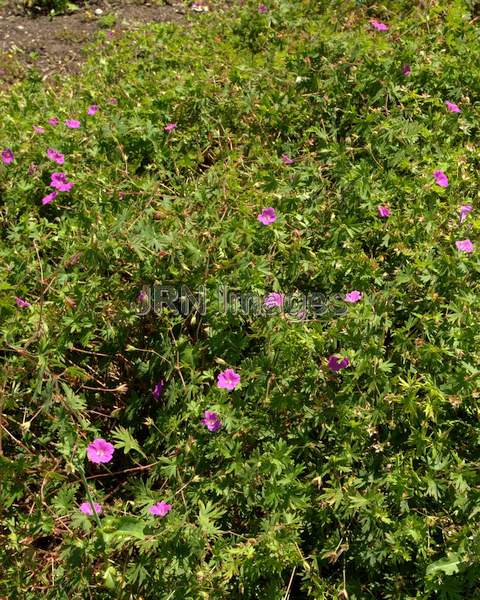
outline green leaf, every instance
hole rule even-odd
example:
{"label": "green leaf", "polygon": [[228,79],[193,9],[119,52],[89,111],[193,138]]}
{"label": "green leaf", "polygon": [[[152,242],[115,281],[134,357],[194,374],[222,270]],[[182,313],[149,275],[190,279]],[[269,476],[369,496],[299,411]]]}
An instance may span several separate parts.
{"label": "green leaf", "polygon": [[144,529],[146,524],[142,521],[133,517],[126,516],[119,519],[116,525],[116,529],[114,532],[115,535],[126,536],[130,536],[135,537],[139,539],[145,539]]}
{"label": "green leaf", "polygon": [[124,453],[127,454],[132,450],[134,450],[141,454],[145,458],[147,458],[143,451],[141,449],[137,441],[133,437],[129,430],[123,427],[119,427],[114,430],[112,436],[116,441],[115,448],[124,448]]}
{"label": "green leaf", "polygon": [[86,402],[84,398],[73,393],[73,392],[65,383],[61,382],[61,385],[65,394],[64,399],[65,404],[73,411],[71,412],[79,413],[85,410],[87,406]]}
{"label": "green leaf", "polygon": [[447,557],[441,559],[432,563],[427,567],[426,572],[427,576],[431,576],[436,574],[440,572],[446,575],[451,575],[458,572],[459,570],[458,566],[462,561],[461,557],[456,553],[448,553]]}
{"label": "green leaf", "polygon": [[216,508],[209,500],[206,505],[201,501],[199,501],[199,508],[198,523],[203,532],[209,536],[214,536],[219,534],[221,530],[215,526],[215,520],[220,519],[225,514],[225,510]]}

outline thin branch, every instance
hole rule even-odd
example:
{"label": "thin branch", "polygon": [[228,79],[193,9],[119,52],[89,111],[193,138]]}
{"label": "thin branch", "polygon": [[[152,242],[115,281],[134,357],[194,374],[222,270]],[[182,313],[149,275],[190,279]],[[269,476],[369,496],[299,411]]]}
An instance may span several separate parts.
{"label": "thin branch", "polygon": [[288,600],[288,599],[290,596],[290,591],[294,576],[296,571],[296,567],[294,567],[289,581],[288,587],[285,594],[283,598],[283,600]]}
{"label": "thin branch", "polygon": [[[160,463],[162,461],[156,461],[156,462],[149,464],[118,471],[99,474],[97,475],[93,475],[86,477],[86,480],[89,480],[101,478],[113,476],[126,473],[145,470],[150,468]],[[76,479],[71,483],[77,483],[82,481],[82,479]]]}

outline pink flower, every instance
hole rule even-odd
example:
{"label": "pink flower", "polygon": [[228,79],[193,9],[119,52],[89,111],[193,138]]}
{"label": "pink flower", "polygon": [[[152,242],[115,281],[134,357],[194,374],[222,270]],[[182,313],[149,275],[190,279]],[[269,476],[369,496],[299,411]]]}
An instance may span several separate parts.
{"label": "pink flower", "polygon": [[448,187],[449,184],[447,175],[442,171],[440,170],[436,170],[438,171],[434,171],[433,175],[435,179],[436,184],[444,188]]}
{"label": "pink flower", "polygon": [[54,162],[58,164],[63,164],[64,162],[64,155],[57,150],[50,148],[47,151],[47,157]]}
{"label": "pink flower", "polygon": [[268,307],[268,308],[279,307],[283,306],[284,300],[284,294],[275,292],[272,292],[266,297],[264,301],[264,305]]}
{"label": "pink flower", "polygon": [[31,306],[31,304],[27,301],[19,297],[15,297],[16,304],[21,308],[27,308]]}
{"label": "pink flower", "polygon": [[172,131],[177,127],[177,123],[168,123],[164,128],[165,131],[169,133]]}
{"label": "pink flower", "polygon": [[289,157],[288,154],[283,154],[281,157],[282,162],[287,165],[289,165],[294,163],[294,160]]}
{"label": "pink flower", "polygon": [[45,133],[45,129],[44,128],[39,126],[33,125],[33,129],[36,133],[40,134],[44,134]]}
{"label": "pink flower", "polygon": [[362,293],[356,290],[353,290],[353,291],[346,294],[344,300],[349,303],[355,303],[361,300],[362,298]]}
{"label": "pink flower", "polygon": [[2,155],[2,160],[5,165],[9,165],[10,164],[14,161],[14,154],[12,150],[9,148],[7,148],[2,151],[1,157]]}
{"label": "pink flower", "polygon": [[117,99],[112,97],[108,100],[109,104],[113,105],[117,105],[118,104],[118,100]]}
{"label": "pink flower", "polygon": [[473,209],[472,205],[462,205],[460,208],[460,223],[463,223],[467,216]]}
{"label": "pink flower", "polygon": [[379,205],[377,208],[379,216],[383,218],[387,218],[391,215],[391,211],[390,210],[387,206],[383,205]]}
{"label": "pink flower", "polygon": [[80,128],[81,124],[80,121],[73,119],[68,119],[64,121],[64,122],[67,127],[73,129]]}
{"label": "pink flower", "polygon": [[461,110],[457,104],[447,101],[445,101],[445,104],[447,108],[450,112],[459,113],[461,112]]}
{"label": "pink flower", "polygon": [[87,453],[88,459],[92,462],[97,464],[102,463],[108,463],[112,458],[114,451],[114,446],[110,443],[101,438],[98,438],[88,445],[87,449]]}
{"label": "pink flower", "polygon": [[264,14],[268,12],[268,9],[266,5],[262,4],[261,3],[258,7],[258,11],[260,14]]}
{"label": "pink flower", "polygon": [[49,119],[48,118],[48,123],[52,126],[57,126],[59,123],[59,119],[57,117],[53,117]]}
{"label": "pink flower", "polygon": [[99,109],[98,105],[94,104],[90,106],[89,106],[87,110],[87,114],[90,116],[91,116],[95,115],[98,111]]}
{"label": "pink flower", "polygon": [[464,252],[471,253],[474,251],[474,247],[472,243],[469,239],[464,239],[466,240],[456,241],[455,243],[458,250]]}
{"label": "pink flower", "polygon": [[370,22],[373,28],[379,31],[387,31],[389,28],[389,26],[375,19],[371,19]]}
{"label": "pink flower", "polygon": [[202,420],[202,424],[206,426],[208,430],[214,432],[221,428],[222,424],[218,414],[214,412],[210,411],[205,411],[204,416]]}
{"label": "pink flower", "polygon": [[[93,512],[92,505],[88,502],[82,502],[84,503],[80,504],[79,509],[82,513],[91,516],[95,513]],[[102,513],[102,509],[101,505],[95,502],[94,501],[93,506],[97,515]]]}
{"label": "pink flower", "polygon": [[165,384],[165,380],[161,379],[155,385],[152,391],[152,395],[155,400],[158,400],[161,396],[163,392]]}
{"label": "pink flower", "polygon": [[332,371],[337,372],[346,367],[350,364],[350,360],[346,357],[342,359],[335,355],[331,355],[328,360],[328,366]]}
{"label": "pink flower", "polygon": [[52,173],[50,186],[60,191],[70,191],[75,184],[72,182],[68,182],[67,176],[63,173]]}
{"label": "pink flower", "polygon": [[137,297],[137,301],[140,303],[143,303],[147,301],[148,299],[148,294],[145,290],[141,290],[138,295]]}
{"label": "pink flower", "polygon": [[217,378],[217,387],[229,390],[235,389],[240,382],[240,376],[233,369],[229,368],[219,374]]}
{"label": "pink flower", "polygon": [[42,205],[45,205],[50,203],[54,200],[55,200],[58,194],[58,192],[54,191],[49,194],[42,199]]}
{"label": "pink flower", "polygon": [[148,512],[153,515],[163,517],[168,514],[172,508],[172,505],[167,503],[163,501],[159,502],[157,502],[157,503],[150,507],[149,506]]}
{"label": "pink flower", "polygon": [[275,222],[277,217],[276,216],[275,210],[273,208],[269,207],[270,208],[264,208],[261,213],[257,216],[257,218],[261,223],[265,225],[269,225],[274,222]]}
{"label": "pink flower", "polygon": [[411,69],[410,65],[406,64],[405,64],[402,69],[402,72],[404,76],[409,76],[411,73]]}

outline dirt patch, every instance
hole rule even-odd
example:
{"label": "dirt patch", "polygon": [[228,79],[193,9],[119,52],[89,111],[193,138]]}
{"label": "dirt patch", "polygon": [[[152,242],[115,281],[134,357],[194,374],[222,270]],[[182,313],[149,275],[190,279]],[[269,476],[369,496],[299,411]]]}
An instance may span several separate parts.
{"label": "dirt patch", "polygon": [[70,14],[54,17],[46,15],[31,17],[19,14],[15,8],[8,5],[0,9],[0,81],[10,82],[25,76],[29,69],[34,68],[40,72],[42,79],[46,79],[54,74],[69,73],[78,71],[84,59],[82,52],[83,47],[94,38],[98,31],[104,31],[105,35],[113,39],[123,31],[148,22],[177,22],[185,20],[185,14],[189,9],[183,4],[173,2],[162,6],[120,3],[115,4],[99,2]]}

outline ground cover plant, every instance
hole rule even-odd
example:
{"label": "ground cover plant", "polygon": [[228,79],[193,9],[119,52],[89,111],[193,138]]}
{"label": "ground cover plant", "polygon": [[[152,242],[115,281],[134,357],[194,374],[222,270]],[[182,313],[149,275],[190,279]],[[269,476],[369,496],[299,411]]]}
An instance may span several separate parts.
{"label": "ground cover plant", "polygon": [[[46,87],[33,77],[0,92],[1,318],[0,441],[0,598],[102,599],[447,599],[479,597],[479,397],[478,122],[480,107],[479,25],[472,2],[341,2],[273,0],[192,13],[188,25],[158,24],[113,39],[101,32],[82,74]],[[159,285],[206,291],[203,310],[183,311],[180,299],[152,311],[152,288]],[[262,311],[224,309],[218,289],[261,298]],[[308,297],[309,306],[291,308],[286,299]]]}

